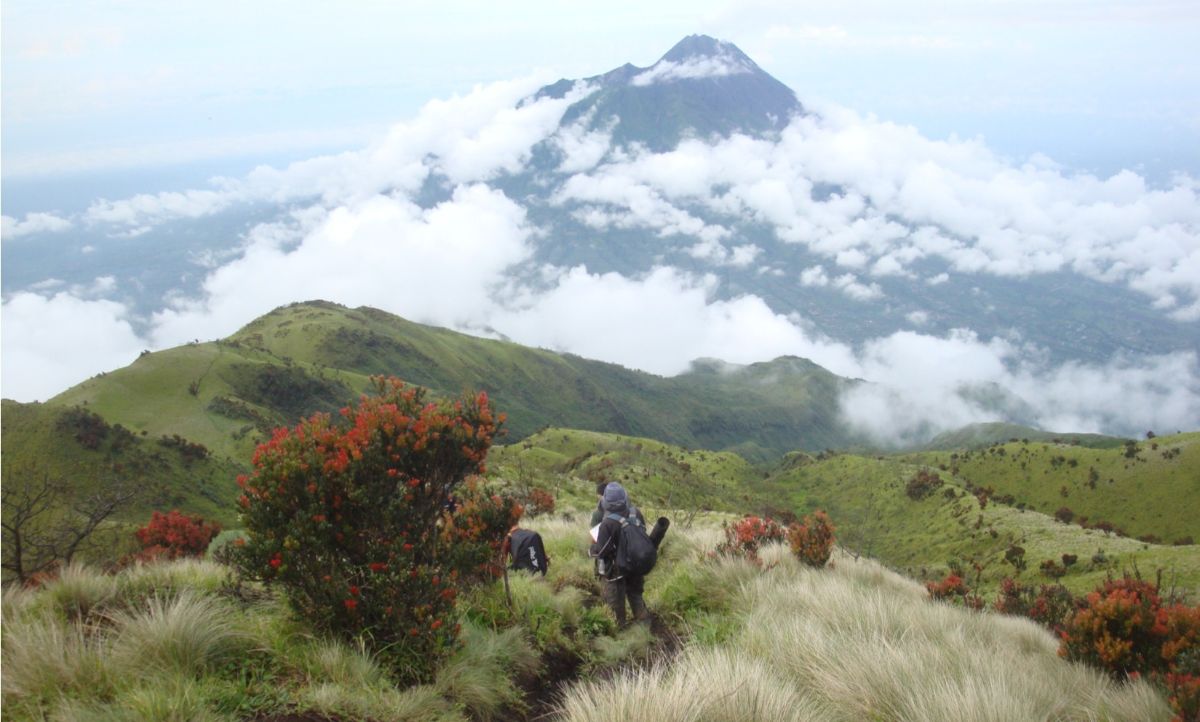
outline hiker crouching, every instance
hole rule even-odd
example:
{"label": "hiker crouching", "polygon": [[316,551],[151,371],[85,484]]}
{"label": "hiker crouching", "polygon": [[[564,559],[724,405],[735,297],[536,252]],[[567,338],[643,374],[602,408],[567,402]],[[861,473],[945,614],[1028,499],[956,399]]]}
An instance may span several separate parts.
{"label": "hiker crouching", "polygon": [[619,628],[626,625],[626,598],[635,621],[649,621],[650,615],[643,598],[644,578],[656,562],[656,547],[646,534],[644,519],[640,511],[630,504],[625,490],[618,482],[610,482],[605,488],[600,504],[603,514],[590,553],[597,561],[597,573],[602,578],[603,598],[612,610]]}

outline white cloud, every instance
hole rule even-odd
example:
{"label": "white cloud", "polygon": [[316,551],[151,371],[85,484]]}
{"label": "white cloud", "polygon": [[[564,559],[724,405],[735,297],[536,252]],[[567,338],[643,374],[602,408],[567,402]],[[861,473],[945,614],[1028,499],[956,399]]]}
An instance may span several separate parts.
{"label": "white cloud", "polygon": [[238,259],[218,268],[205,279],[202,299],[184,300],[154,315],[155,347],[179,343],[195,337],[215,338],[227,335],[255,316],[292,301],[321,298],[353,306],[369,305],[417,320],[447,326],[470,325],[493,304],[491,293],[504,279],[503,271],[531,255],[523,209],[500,193],[480,184],[456,188],[452,199],[426,211],[404,200],[378,196],[330,211],[310,229],[295,248],[288,247],[289,231],[275,227],[262,230]]}
{"label": "white cloud", "polygon": [[981,340],[969,331],[958,330],[942,338],[905,331],[866,343],[859,354],[863,377],[871,381],[842,395],[842,417],[852,426],[882,442],[913,442],[971,423],[1017,418],[1049,430],[1137,434],[1149,429],[1189,429],[1200,423],[1200,360],[1195,352],[1136,357],[1118,355],[1105,364],[1068,363],[1052,367],[1041,361],[1035,349],[1027,349],[1001,339]]}
{"label": "white cloud", "polygon": [[120,304],[105,300],[85,300],[61,291],[51,297],[32,293],[17,293],[2,303],[3,368],[2,391],[4,397],[23,401],[44,400],[98,372],[121,367],[133,361],[145,344],[134,332],[126,318],[127,310]]}
{"label": "white cloud", "polygon": [[883,292],[879,285],[874,283],[868,284],[863,284],[852,274],[847,273],[833,279],[832,285],[854,300],[863,301],[875,300],[883,297]]}
{"label": "white cloud", "polygon": [[921,326],[928,323],[930,317],[927,311],[914,311],[906,314],[905,319],[914,325]]}
{"label": "white cloud", "polygon": [[697,358],[708,357],[738,363],[748,363],[787,354],[802,355],[830,368],[851,369],[856,368],[850,348],[827,339],[814,338],[754,295],[719,301],[713,297],[718,282],[711,276],[695,277],[671,268],[657,268],[640,278],[629,278],[616,273],[594,274],[579,266],[563,273],[552,288],[529,299],[525,304],[497,314],[492,325],[523,344],[553,348],[666,375],[681,373]]}
{"label": "white cloud", "polygon": [[612,144],[612,129],[588,130],[587,122],[591,118],[584,118],[579,121],[559,129],[552,138],[552,142],[562,154],[563,158],[557,170],[561,173],[571,174],[589,170],[595,167],[607,154]]}
{"label": "white cloud", "polygon": [[567,107],[595,90],[581,83],[562,98],[527,99],[545,79],[533,77],[478,86],[466,95],[428,102],[413,120],[394,125],[385,136],[360,151],[318,157],[293,163],[281,170],[264,165],[240,179],[218,178],[213,188],[139,195],[126,199],[96,201],[83,216],[91,224],[111,224],[140,233],[157,224],[180,218],[198,218],[218,213],[236,204],[260,202],[285,203],[299,199],[319,199],[328,206],[354,202],[385,191],[415,192],[431,172],[443,173],[454,185],[489,180],[502,171],[517,171],[528,158],[532,146],[553,133]]}
{"label": "white cloud", "polygon": [[830,281],[822,265],[805,268],[800,275],[800,280],[802,285],[812,287],[823,287],[829,285]]}
{"label": "white cloud", "polygon": [[752,69],[731,53],[723,52],[712,56],[692,56],[680,62],[661,60],[650,68],[631,79],[631,85],[643,87],[655,84],[668,83],[681,80],[720,77],[749,73]]}
{"label": "white cloud", "polygon": [[[558,198],[598,201],[623,209],[633,218],[624,222],[696,234],[700,207],[707,209],[705,227],[723,227],[741,221],[767,223],[782,241],[801,244],[843,268],[868,269],[873,276],[912,276],[909,264],[918,259],[940,258],[955,272],[1010,277],[1073,271],[1107,283],[1121,283],[1148,296],[1152,304],[1181,320],[1200,319],[1200,181],[1178,175],[1170,188],[1154,189],[1130,170],[1105,178],[1069,173],[1045,161],[1014,165],[974,140],[929,140],[910,127],[883,122],[833,106],[823,106],[820,114],[795,118],[777,141],[736,136],[713,143],[692,139],[663,154],[636,149],[567,179]],[[611,208],[603,212],[610,222],[621,217]],[[831,193],[816,193],[817,187],[837,189]],[[939,273],[929,283],[943,283]]]}
{"label": "white cloud", "polygon": [[[731,240],[740,223],[764,224],[783,242],[803,245],[816,259],[798,275],[801,286],[832,289],[863,302],[884,297],[876,278],[911,278],[916,260],[936,260],[950,271],[923,276],[930,286],[945,284],[952,273],[1016,277],[1069,270],[1145,293],[1159,310],[1183,319],[1200,319],[1200,185],[1182,177],[1169,189],[1153,189],[1132,172],[1106,178],[1067,174],[1046,161],[1014,166],[975,141],[931,141],[911,129],[828,107],[822,116],[798,118],[774,141],[737,136],[714,143],[689,139],[668,153],[613,148],[609,132],[558,126],[566,107],[593,90],[578,86],[565,99],[526,101],[537,80],[483,86],[464,96],[435,102],[367,148],[220,181],[211,188],[96,202],[81,220],[131,235],[173,218],[198,218],[247,201],[309,205],[250,231],[236,257],[202,256],[210,271],[197,298],[175,298],[151,318],[150,344],[134,336],[121,304],[85,299],[117,290],[111,277],[55,295],[17,294],[4,303],[4,383],[19,398],[33,398],[129,359],[139,348],[223,336],[277,305],[315,298],[379,308],[421,321],[466,329],[492,328],[521,343],[554,348],[664,374],[681,372],[698,356],[745,364],[787,354],[808,357],[837,373],[876,381],[845,396],[846,420],[881,438],[910,438],[1001,414],[980,400],[991,396],[1042,425],[1069,430],[1117,427],[1190,428],[1200,424],[1196,354],[1114,358],[1109,364],[1046,366],[1039,350],[959,331],[940,338],[906,331],[869,341],[857,349],[811,332],[801,316],[779,314],[757,295],[720,299],[717,278],[660,266],[629,276],[550,266],[511,273],[532,258],[541,230],[529,227],[524,207],[485,183],[523,166],[536,143],[548,139],[563,154],[551,199],[591,228],[644,228],[671,239],[671,246],[715,264],[777,270],[760,246]],[[432,174],[444,176],[451,199],[429,210],[411,199]],[[100,351],[67,359],[58,339],[82,336]],[[713,69],[662,66],[657,82]],[[21,223],[63,224],[31,217],[3,220],[5,238]],[[905,318],[916,326],[928,323],[928,313],[918,310]]]}
{"label": "white cloud", "polygon": [[74,226],[70,220],[52,213],[32,212],[25,215],[24,219],[20,220],[7,215],[0,216],[0,239],[9,240],[32,234],[62,232],[70,229]]}

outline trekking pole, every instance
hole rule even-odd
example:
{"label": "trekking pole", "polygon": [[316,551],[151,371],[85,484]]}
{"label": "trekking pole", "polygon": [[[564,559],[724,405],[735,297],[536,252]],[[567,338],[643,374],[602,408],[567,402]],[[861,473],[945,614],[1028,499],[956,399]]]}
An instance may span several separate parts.
{"label": "trekking pole", "polygon": [[511,534],[509,534],[502,545],[500,553],[499,564],[502,570],[503,580],[506,600],[510,611],[513,607],[513,603],[507,569],[507,562],[508,548],[511,543]]}

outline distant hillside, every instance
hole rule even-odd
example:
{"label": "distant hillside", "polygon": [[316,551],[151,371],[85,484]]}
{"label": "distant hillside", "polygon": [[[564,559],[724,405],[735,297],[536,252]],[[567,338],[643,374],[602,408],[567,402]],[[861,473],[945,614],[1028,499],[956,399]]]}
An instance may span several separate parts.
{"label": "distant hillside", "polygon": [[150,435],[179,434],[245,465],[255,444],[275,425],[292,424],[304,414],[335,409],[366,389],[369,375],[390,374],[448,395],[471,389],[485,389],[508,416],[508,441],[519,440],[549,425],[653,438],[689,447],[736,451],[750,459],[765,460],[794,449],[814,450],[848,445],[859,440],[838,419],[839,391],[856,382],[843,379],[804,359],[788,358],[742,367],[712,362],[698,364],[689,372],[669,379],[609,364],[421,325],[369,308],[351,309],[321,301],[280,308],[254,321],[226,340],[180,347],[143,356],[128,367],[93,378],[50,400],[53,406],[84,404],[110,421]]}
{"label": "distant hillside", "polygon": [[552,488],[559,498],[586,509],[595,504],[594,485],[601,481],[618,481],[627,487],[637,504],[659,507],[727,511],[745,511],[754,505],[747,494],[764,473],[735,453],[689,450],[652,440],[604,433],[552,428],[540,432],[518,443],[493,448],[488,461],[491,475],[519,484],[537,483]]}
{"label": "distant hillside", "polygon": [[[991,501],[983,506],[967,487],[967,480],[937,469],[943,484],[923,499],[912,499],[906,492],[906,482],[925,466],[915,457],[823,453],[816,456],[802,453],[789,454],[772,470],[757,469],[728,454],[686,450],[647,440],[550,428],[518,444],[495,450],[491,458],[492,475],[518,483],[531,483],[553,489],[559,496],[587,509],[595,503],[594,483],[602,478],[626,484],[635,502],[650,508],[677,509],[676,515],[701,507],[737,513],[769,514],[781,518],[818,509],[827,510],[837,528],[838,543],[849,550],[875,558],[918,579],[942,576],[953,561],[975,578],[972,562],[980,562],[983,587],[991,587],[1015,570],[1002,559],[1011,543],[1024,548],[1028,569],[1021,573],[1027,581],[1051,582],[1039,573],[1039,564],[1073,553],[1079,559],[1062,581],[1076,591],[1090,589],[1107,575],[1137,568],[1151,577],[1159,568],[1182,589],[1200,593],[1200,547],[1151,544],[1058,522],[1051,515]],[[1190,483],[1178,477],[1163,481],[1148,461],[1130,476],[1145,488],[1157,483],[1173,487],[1179,499],[1195,499]],[[1200,525],[1189,505],[1163,502],[1160,515],[1166,528],[1189,530]]]}
{"label": "distant hillside", "polygon": [[[944,575],[952,561],[961,565],[970,580],[977,575],[972,563],[979,562],[984,587],[1016,571],[1002,559],[1011,543],[1024,549],[1028,569],[1021,574],[1030,581],[1051,582],[1038,571],[1043,560],[1060,560],[1063,554],[1076,554],[1078,561],[1061,581],[1076,591],[1089,589],[1109,575],[1137,569],[1151,577],[1160,569],[1183,589],[1200,594],[1200,547],[1155,545],[1062,523],[1045,514],[991,501],[983,507],[961,479],[939,471],[944,484],[922,499],[915,500],[906,493],[906,483],[922,468],[901,458],[837,455],[823,459],[796,457],[791,465],[764,482],[763,492],[774,497],[781,506],[803,509],[825,508],[838,526],[838,542],[919,579]],[[1164,507],[1164,516],[1171,515],[1177,525],[1197,525],[1189,506],[1176,504]],[[1142,478],[1150,484],[1154,476]]]}
{"label": "distant hillside", "polygon": [[1011,423],[993,422],[972,424],[938,435],[922,446],[923,450],[936,451],[941,450],[950,451],[982,448],[1010,441],[1048,441],[1092,448],[1114,448],[1122,445],[1125,439],[1097,434],[1067,433],[1051,432]]}
{"label": "distant hillside", "polygon": [[84,407],[19,403],[4,399],[2,403],[3,483],[15,487],[48,479],[65,482],[74,494],[82,496],[115,482],[129,482],[141,487],[145,495],[115,516],[119,520],[145,522],[151,510],[184,509],[230,525],[236,520],[233,503],[237,465],[211,455],[206,450],[174,438],[131,431],[125,426],[110,424]]}
{"label": "distant hillside", "polygon": [[1151,536],[1165,543],[1188,537],[1200,541],[1200,514],[1195,513],[1195,500],[1200,498],[1200,433],[1194,432],[1138,441],[1131,440],[1115,448],[1088,448],[1064,443],[1012,442],[963,453],[933,453],[913,455],[912,461],[943,467],[962,480],[980,487],[991,487],[997,495],[1011,495],[1014,503],[1051,515],[1063,507],[1072,511],[1076,522],[1083,517],[1090,523],[1108,522],[1133,537]]}

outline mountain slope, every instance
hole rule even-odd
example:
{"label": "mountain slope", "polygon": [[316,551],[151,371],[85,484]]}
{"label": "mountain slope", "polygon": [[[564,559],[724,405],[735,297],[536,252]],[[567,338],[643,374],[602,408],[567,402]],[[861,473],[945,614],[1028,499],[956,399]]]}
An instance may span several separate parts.
{"label": "mountain slope", "polygon": [[114,483],[128,483],[140,487],[144,494],[115,514],[115,520],[144,523],[151,510],[184,509],[230,525],[237,519],[233,503],[238,464],[183,444],[175,438],[131,432],[126,426],[108,423],[84,407],[68,407],[50,404],[23,404],[7,400],[2,401],[3,482],[7,490],[40,483],[45,479],[66,483],[69,495],[80,497]]}
{"label": "mountain slope", "polygon": [[1179,511],[1200,497],[1200,432],[1158,437],[1108,448],[1088,448],[1065,443],[1010,442],[960,453],[928,453],[911,455],[911,461],[946,468],[957,477],[978,487],[991,487],[996,495],[1012,495],[1013,501],[1051,516],[1064,507],[1072,512],[1076,524],[1081,518],[1092,524],[1107,522],[1130,536],[1157,539],[1166,544],[1185,538],[1200,539],[1200,516]]}
{"label": "mountain slope", "polygon": [[86,381],[50,401],[62,407],[84,403],[110,421],[153,434],[176,433],[245,464],[254,443],[276,425],[290,424],[306,413],[333,410],[367,388],[369,375],[389,374],[448,395],[471,389],[485,389],[508,416],[509,440],[518,440],[551,425],[643,436],[692,447],[736,450],[751,458],[766,459],[791,450],[847,446],[858,439],[838,420],[838,395],[850,382],[803,359],[787,358],[741,368],[707,361],[680,376],[664,378],[614,365],[420,325],[374,309],[349,309],[330,303],[313,302],[280,308],[256,320],[226,340],[186,346],[143,356],[130,366]]}

